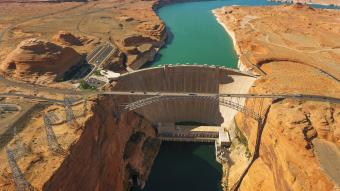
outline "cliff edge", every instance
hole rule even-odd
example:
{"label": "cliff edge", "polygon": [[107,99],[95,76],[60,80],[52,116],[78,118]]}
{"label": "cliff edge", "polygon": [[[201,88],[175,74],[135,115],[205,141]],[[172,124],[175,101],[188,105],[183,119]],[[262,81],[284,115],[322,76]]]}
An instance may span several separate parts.
{"label": "cliff edge", "polygon": [[[250,90],[251,93],[269,94],[274,93],[288,93],[322,95],[340,98],[340,87],[339,83],[340,75],[340,42],[335,40],[340,38],[340,26],[333,23],[339,23],[340,13],[335,10],[324,10],[311,8],[307,5],[299,4],[295,5],[286,5],[262,7],[242,7],[238,6],[224,7],[213,11],[220,23],[232,37],[236,51],[239,56],[239,67],[243,70],[248,70],[261,75]],[[241,185],[241,190],[333,190],[339,189],[340,179],[340,169],[335,167],[340,165],[340,105],[322,102],[288,100],[279,100],[272,104],[265,123],[260,145],[260,156],[250,168]],[[249,149],[250,153],[254,152],[256,141],[257,123],[240,113],[236,118],[237,127],[246,138],[243,144]],[[241,164],[236,160],[235,165],[230,167],[228,182],[230,188],[239,178]],[[268,100],[264,100],[264,108],[270,104]],[[247,103],[250,108],[255,103]]]}

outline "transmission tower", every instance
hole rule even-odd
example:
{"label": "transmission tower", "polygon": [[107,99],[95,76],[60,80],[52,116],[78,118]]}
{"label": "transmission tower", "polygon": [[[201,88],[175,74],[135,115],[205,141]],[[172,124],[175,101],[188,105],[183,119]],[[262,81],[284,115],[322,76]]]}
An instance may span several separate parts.
{"label": "transmission tower", "polygon": [[30,184],[24,177],[24,176],[16,162],[15,157],[11,149],[6,148],[6,150],[9,166],[10,166],[14,181],[16,186],[16,190],[19,191],[33,191],[34,189]]}
{"label": "transmission tower", "polygon": [[84,100],[83,111],[83,116],[86,116],[87,112],[87,98],[86,96]]}
{"label": "transmission tower", "polygon": [[47,137],[48,145],[49,149],[51,152],[64,155],[65,153],[65,152],[61,147],[58,142],[54,132],[52,128],[51,122],[49,118],[45,115],[43,118],[44,120],[44,124]]}
{"label": "transmission tower", "polygon": [[28,151],[28,150],[21,140],[20,136],[17,135],[17,129],[15,126],[13,129],[13,139],[15,143],[15,148],[11,151],[13,152],[16,159],[20,158],[25,155]]}
{"label": "transmission tower", "polygon": [[72,102],[69,98],[65,97],[64,98],[64,104],[66,116],[66,120],[67,122],[70,126],[74,126],[77,127],[78,125],[76,120],[71,106]]}

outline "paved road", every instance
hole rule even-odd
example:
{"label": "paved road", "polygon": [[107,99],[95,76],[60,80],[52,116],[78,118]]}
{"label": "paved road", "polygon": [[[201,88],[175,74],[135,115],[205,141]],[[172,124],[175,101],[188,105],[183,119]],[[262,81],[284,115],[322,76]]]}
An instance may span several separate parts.
{"label": "paved road", "polygon": [[279,99],[277,98],[290,99],[306,100],[317,101],[326,101],[336,103],[340,103],[340,98],[336,98],[324,96],[315,95],[299,94],[223,94],[201,93],[184,93],[178,92],[180,93],[170,92],[136,92],[117,91],[113,92],[96,92],[96,94],[103,95],[128,95],[143,96],[141,95],[148,96],[171,96],[176,97],[185,96],[189,96],[193,97],[197,96],[204,97],[229,97],[250,98],[272,98]]}
{"label": "paved road", "polygon": [[[340,98],[335,98],[331,97],[314,95],[298,94],[223,94],[201,93],[186,93],[164,92],[136,92],[122,91],[106,92],[84,91],[77,92],[73,92],[73,95],[81,96],[98,95],[106,95],[129,96],[144,96],[153,97],[157,96],[164,97],[173,97],[174,99],[178,98],[179,99],[183,97],[201,97],[228,98],[269,98],[280,99],[278,98],[287,99],[292,99],[314,101],[319,101],[335,103],[340,103]],[[12,96],[19,97],[23,97],[31,99],[36,99],[45,101],[49,101],[58,103],[63,102],[63,100],[59,100],[42,97],[38,96],[21,94],[8,93],[4,94],[0,94],[0,97],[8,97]]]}
{"label": "paved road", "polygon": [[112,54],[114,52],[115,48],[110,44],[106,44],[97,47],[89,54],[87,58],[87,62],[95,66],[91,71],[84,79],[85,80],[86,80],[99,68],[103,65]]}
{"label": "paved road", "polygon": [[0,94],[0,98],[17,97],[21,97],[34,100],[44,101],[49,102],[56,103],[60,104],[65,102],[63,100],[59,100],[55,99],[47,98],[44,97],[31,95],[19,94],[6,93],[4,94]]}
{"label": "paved road", "polygon": [[91,52],[87,58],[88,63],[96,65],[98,65],[104,62],[106,59],[114,49],[114,47],[112,45],[108,44],[104,45],[102,45],[95,48],[94,51]]}
{"label": "paved road", "polygon": [[18,81],[7,79],[4,78],[0,76],[0,83],[12,87],[17,87],[23,89],[25,89],[31,91],[43,92],[48,93],[61,94],[72,95],[77,94],[75,90],[73,89],[65,89],[48,87],[35,84],[32,84]]}

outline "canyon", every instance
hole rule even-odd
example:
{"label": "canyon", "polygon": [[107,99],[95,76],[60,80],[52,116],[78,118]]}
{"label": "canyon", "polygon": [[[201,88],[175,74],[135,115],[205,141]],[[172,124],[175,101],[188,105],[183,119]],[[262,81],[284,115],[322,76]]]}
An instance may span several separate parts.
{"label": "canyon", "polygon": [[[181,70],[167,66],[154,69],[140,69],[144,64],[153,60],[169,35],[165,25],[156,13],[160,7],[176,2],[185,2],[185,0],[133,1],[100,0],[86,2],[36,3],[32,4],[15,2],[8,4],[0,3],[1,14],[0,29],[0,54],[1,68],[5,78],[53,87],[50,83],[56,83],[55,78],[80,61],[81,57],[103,42],[109,42],[115,45],[118,49],[111,63],[104,67],[109,70],[116,62],[122,69],[122,77],[110,84],[105,90],[114,90],[149,91],[153,90],[197,92],[221,92],[228,87],[228,83],[238,78],[233,71],[216,73],[216,67],[203,68],[183,66]],[[64,121],[53,126],[60,145],[67,154],[50,153],[45,139],[43,116],[49,112],[64,113],[64,107],[46,104],[41,110],[32,113],[31,117],[13,140],[8,144],[8,148],[17,149],[19,140],[23,143],[26,151],[24,155],[17,158],[18,164],[30,184],[38,190],[129,190],[133,185],[144,186],[161,143],[156,136],[155,124],[161,117],[164,121],[169,122],[168,113],[173,113],[176,119],[190,119],[203,122],[216,123],[211,117],[217,113],[218,117],[227,118],[227,112],[220,114],[217,107],[211,107],[207,101],[200,105],[194,101],[169,107],[167,103],[148,111],[142,109],[122,114],[118,112],[119,104],[126,103],[128,98],[103,96],[89,97],[87,102],[71,106],[77,116],[76,120],[77,124],[73,126]],[[340,97],[339,40],[340,29],[338,25],[340,16],[338,11],[316,9],[302,4],[263,7],[228,6],[213,11],[217,19],[233,39],[236,52],[239,57],[239,69],[259,76],[250,89],[250,93],[270,94],[275,93],[301,93]],[[324,163],[328,155],[326,151],[338,152],[340,145],[340,107],[336,104],[308,101],[281,100],[274,103],[265,102],[266,106],[271,104],[262,136],[260,156],[251,167],[241,185],[241,190],[339,190],[338,172]],[[235,125],[239,132],[246,137],[246,144],[236,140],[232,146],[235,150],[230,152],[230,156],[234,164],[230,166],[224,164],[223,184],[226,191],[235,184],[255,149],[257,124],[252,120],[239,113],[235,119]],[[0,190],[15,190],[15,185],[9,167],[3,162],[0,166]],[[30,90],[13,87],[9,87],[0,83],[0,93],[16,92],[25,93]],[[57,98],[62,96],[38,91],[38,95]],[[0,157],[1,161],[6,161],[6,148],[1,148]],[[198,107],[194,116],[184,110],[189,107]],[[250,82],[254,80],[253,75],[245,74]],[[168,76],[163,75],[165,70],[173,72]],[[244,86],[238,83],[238,87],[248,89],[250,85]],[[336,166],[338,159],[335,157],[331,159]],[[39,16],[32,13],[31,9],[37,10]],[[194,78],[200,83],[191,83]],[[199,113],[199,108],[203,108],[204,112]],[[170,78],[174,85],[167,82]],[[90,108],[84,113],[84,107]],[[15,102],[15,98],[8,98]]]}

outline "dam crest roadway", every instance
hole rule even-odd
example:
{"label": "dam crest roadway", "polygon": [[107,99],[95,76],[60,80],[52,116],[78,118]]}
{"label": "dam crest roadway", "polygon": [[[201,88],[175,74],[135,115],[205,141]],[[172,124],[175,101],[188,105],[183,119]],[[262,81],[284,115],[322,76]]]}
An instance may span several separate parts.
{"label": "dam crest roadway", "polygon": [[[218,126],[219,137],[233,138],[233,133],[230,129],[233,123],[234,117],[239,111],[257,121],[261,121],[266,107],[262,107],[264,101],[269,102],[280,99],[289,99],[321,101],[340,103],[340,99],[330,97],[314,95],[292,94],[285,93],[279,94],[252,94],[247,92],[257,78],[254,75],[225,67],[202,65],[166,65],[158,67],[147,68],[126,73],[119,76],[111,81],[112,87],[110,91],[81,91],[57,89],[53,89],[46,87],[27,84],[19,82],[14,82],[7,79],[1,79],[0,83],[17,83],[17,86],[26,88],[34,91],[35,95],[31,95],[10,93],[0,94],[0,97],[23,97],[27,99],[33,99],[42,102],[51,102],[57,104],[65,105],[65,100],[59,100],[51,98],[36,96],[38,92],[44,92],[73,97],[72,99],[68,99],[68,105],[86,100],[90,96],[108,96],[118,100],[119,97],[124,97],[124,103],[116,103],[117,112],[135,111],[157,125],[159,130],[163,127],[168,130],[173,127],[171,132],[166,132],[162,131],[163,135],[176,136],[176,130],[175,122],[192,121],[207,124],[210,130],[202,134],[210,133],[215,134]],[[211,137],[201,136],[194,137],[187,135],[192,138],[184,140],[200,141],[211,140]],[[211,131],[211,127],[215,127],[215,130]]]}

